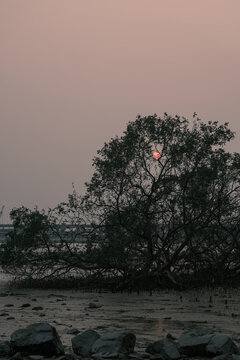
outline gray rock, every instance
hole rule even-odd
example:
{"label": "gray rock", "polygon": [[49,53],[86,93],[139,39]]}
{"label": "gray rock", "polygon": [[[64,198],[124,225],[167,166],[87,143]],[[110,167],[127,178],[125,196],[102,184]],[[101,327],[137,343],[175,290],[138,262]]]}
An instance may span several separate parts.
{"label": "gray rock", "polygon": [[32,310],[34,310],[38,311],[39,310],[43,310],[43,307],[39,306],[35,306],[37,307],[33,307]]}
{"label": "gray rock", "polygon": [[[137,359],[141,360],[144,359],[144,355],[139,353],[134,352],[128,355],[129,360],[130,359],[135,359],[139,360]],[[148,359],[150,357],[149,353],[148,355]]]}
{"label": "gray rock", "polygon": [[163,359],[170,360],[175,360],[180,358],[182,356],[181,355],[178,349],[177,344],[173,341],[169,339],[163,339],[165,340],[160,340],[148,345],[146,352],[152,354],[152,355],[159,354]]}
{"label": "gray rock", "polygon": [[73,328],[69,330],[68,329],[67,334],[71,334],[75,335],[79,333],[81,331],[77,330],[79,329]]}
{"label": "gray rock", "polygon": [[192,330],[184,333],[178,338],[179,348],[180,352],[184,354],[184,355],[193,356],[205,356],[206,354],[206,348],[211,339],[214,335],[214,332],[210,330],[206,330],[196,329],[197,330]]}
{"label": "gray rock", "polygon": [[0,341],[0,356],[10,355],[12,353],[10,343],[9,341]]}
{"label": "gray rock", "polygon": [[91,353],[93,344],[100,338],[100,336],[96,331],[92,330],[87,330],[81,334],[76,336],[71,339],[72,343],[73,352],[78,355],[85,357],[89,356]]}
{"label": "gray rock", "polygon": [[19,351],[25,354],[32,354],[48,356],[59,355],[64,354],[64,349],[56,329],[47,323],[36,323],[23,328],[16,331],[11,335],[11,340],[10,342],[12,347],[15,352]]}
{"label": "gray rock", "polygon": [[232,360],[240,360],[240,355],[238,354],[232,354]]}
{"label": "gray rock", "polygon": [[155,355],[150,355],[150,360],[164,360],[162,356],[159,354],[153,354]]}
{"label": "gray rock", "polygon": [[66,353],[65,355],[65,359],[68,360],[77,360],[81,359],[81,357],[73,353]]}
{"label": "gray rock", "polygon": [[193,330],[182,334],[179,338],[179,344],[180,352],[186,355],[191,356],[204,356],[215,357],[219,355],[238,353],[238,349],[234,342],[233,342],[229,336],[219,334],[215,334],[214,332],[207,330]]}
{"label": "gray rock", "polygon": [[224,335],[216,334],[211,339],[206,348],[207,355],[212,357],[214,356],[226,354],[231,353],[231,354],[236,353],[237,353],[238,349],[234,342],[233,342],[229,336]]}
{"label": "gray rock", "polygon": [[64,355],[60,355],[62,356],[56,357],[56,360],[66,360],[66,356]]}
{"label": "gray rock", "polygon": [[94,344],[92,348],[92,352],[95,356],[103,358],[120,358],[128,355],[133,352],[136,340],[136,336],[132,333],[126,330],[121,330],[115,332],[106,334],[100,337]]}
{"label": "gray rock", "polygon": [[49,297],[54,297],[63,298],[67,298],[67,296],[66,295],[56,294],[50,294],[46,296]]}
{"label": "gray rock", "polygon": [[225,355],[220,355],[213,358],[213,360],[240,360],[240,355],[232,354],[223,354]]}
{"label": "gray rock", "polygon": [[11,296],[22,296],[26,294],[22,293],[19,293],[9,292],[8,295]]}
{"label": "gray rock", "polygon": [[19,352],[15,353],[10,359],[11,360],[23,360],[24,359],[21,353]]}
{"label": "gray rock", "polygon": [[166,336],[166,338],[172,340],[176,340],[176,336],[175,338],[171,333],[168,333]]}
{"label": "gray rock", "polygon": [[93,309],[95,308],[99,308],[102,306],[99,304],[93,303],[89,303],[88,307]]}
{"label": "gray rock", "polygon": [[1,312],[0,316],[9,316],[9,313],[4,313],[6,312],[2,313]]}
{"label": "gray rock", "polygon": [[141,354],[141,355],[143,359],[149,359],[151,355],[148,353],[144,352],[142,353]]}
{"label": "gray rock", "polygon": [[23,308],[30,307],[31,305],[29,303],[25,303],[20,306]]}

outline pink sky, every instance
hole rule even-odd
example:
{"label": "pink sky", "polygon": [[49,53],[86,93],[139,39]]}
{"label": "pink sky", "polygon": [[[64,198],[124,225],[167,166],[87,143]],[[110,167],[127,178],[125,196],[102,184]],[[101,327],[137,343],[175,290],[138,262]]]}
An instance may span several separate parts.
{"label": "pink sky", "polygon": [[135,120],[137,114],[148,115],[156,113],[161,117],[164,112],[185,116],[190,119],[195,110],[203,121],[217,120],[221,123],[228,121],[232,130],[236,131],[236,139],[227,147],[228,151],[240,152],[240,0],[42,0],[0,0],[0,44],[1,48],[0,65],[0,173],[0,207],[5,204],[7,209],[23,205],[30,207],[37,205],[41,208],[51,207],[66,199],[73,181],[79,193],[84,191],[84,182],[90,180],[93,170],[92,159],[105,142],[116,135],[121,135],[129,121]]}

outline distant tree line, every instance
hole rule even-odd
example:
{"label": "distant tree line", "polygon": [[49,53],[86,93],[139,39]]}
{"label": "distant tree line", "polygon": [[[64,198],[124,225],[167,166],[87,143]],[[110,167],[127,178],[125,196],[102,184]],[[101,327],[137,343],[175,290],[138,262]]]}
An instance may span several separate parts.
{"label": "distant tree line", "polygon": [[[234,138],[234,134],[229,128],[227,123],[219,126],[217,121],[204,123],[194,114],[194,126],[190,129],[188,119],[177,116],[172,117],[165,113],[162,119],[156,115],[144,117],[138,116],[135,121],[129,122],[122,136],[113,138],[99,150],[93,160],[95,170],[90,182],[85,184],[86,190],[85,195],[79,195],[74,189],[67,202],[47,211],[35,209],[32,211],[24,207],[11,210],[11,217],[14,227],[7,240],[1,247],[0,262],[3,269],[20,280],[44,281],[54,279],[77,280],[81,286],[110,287],[113,291],[151,289],[168,286],[179,288],[194,286],[215,285],[239,283],[240,275],[240,154],[226,152],[222,147]],[[79,234],[87,239],[83,245],[77,241]],[[159,156],[153,157],[154,151]],[[53,237],[59,241],[53,242]]]}

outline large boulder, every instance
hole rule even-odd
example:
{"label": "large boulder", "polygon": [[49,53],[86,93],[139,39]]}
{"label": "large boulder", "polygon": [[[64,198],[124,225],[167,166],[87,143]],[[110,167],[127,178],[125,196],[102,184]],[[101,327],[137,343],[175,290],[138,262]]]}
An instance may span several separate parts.
{"label": "large boulder", "polygon": [[8,356],[11,355],[12,351],[11,349],[10,342],[8,341],[0,341],[0,357],[4,356]]}
{"label": "large boulder", "polygon": [[220,355],[216,357],[213,358],[213,360],[240,360],[240,355],[234,354],[223,354],[225,355]]}
{"label": "large boulder", "polygon": [[100,338],[100,336],[96,331],[92,330],[87,330],[81,334],[76,336],[71,339],[72,343],[72,348],[75,354],[79,355],[83,357],[88,357],[91,353],[93,344]]}
{"label": "large boulder", "polygon": [[146,352],[151,354],[154,355],[156,354],[161,356],[163,359],[170,360],[176,360],[182,357],[178,349],[177,344],[173,341],[169,339],[163,339],[165,340],[160,340],[150,344],[147,347]]}
{"label": "large boulder", "polygon": [[216,334],[210,340],[206,348],[207,355],[211,357],[214,357],[219,355],[230,354],[228,353],[233,354],[238,352],[238,349],[234,342],[233,342],[229,336],[224,335]]}
{"label": "large boulder", "polygon": [[133,352],[136,340],[136,336],[132,333],[126,330],[121,330],[115,332],[106,334],[100,337],[94,344],[92,348],[92,352],[95,356],[103,358],[121,358],[128,355]]}
{"label": "large boulder", "polygon": [[185,355],[192,356],[203,356],[214,357],[220,355],[238,353],[238,348],[234,343],[229,336],[219,334],[215,334],[215,333],[209,330],[191,330],[193,331],[186,332],[181,335],[178,340],[180,352]]}
{"label": "large boulder", "polygon": [[48,356],[59,355],[64,354],[64,349],[56,329],[47,323],[37,323],[29,325],[25,328],[17,330],[12,334],[10,342],[14,352],[20,352],[27,355],[30,354],[34,354]]}
{"label": "large boulder", "polygon": [[178,340],[180,352],[184,354],[184,355],[193,356],[205,356],[206,354],[206,348],[211,339],[214,335],[214,332],[210,330],[206,330],[196,329],[197,330],[193,330],[185,332],[180,336]]}

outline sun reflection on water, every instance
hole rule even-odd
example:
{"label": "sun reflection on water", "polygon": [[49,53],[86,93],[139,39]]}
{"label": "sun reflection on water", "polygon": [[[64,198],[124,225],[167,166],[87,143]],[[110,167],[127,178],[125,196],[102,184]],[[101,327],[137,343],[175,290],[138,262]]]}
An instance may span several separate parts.
{"label": "sun reflection on water", "polygon": [[159,338],[162,334],[163,330],[163,325],[161,321],[159,320],[156,326],[156,333]]}

